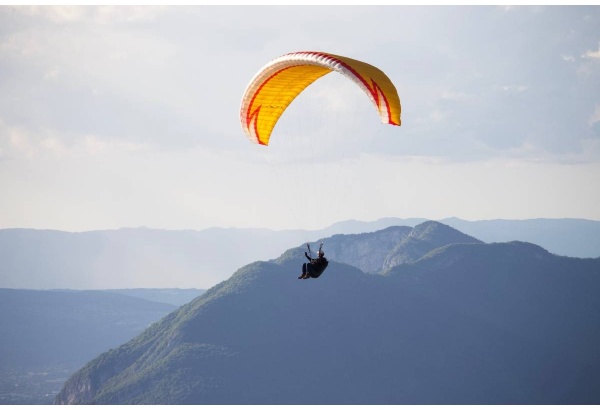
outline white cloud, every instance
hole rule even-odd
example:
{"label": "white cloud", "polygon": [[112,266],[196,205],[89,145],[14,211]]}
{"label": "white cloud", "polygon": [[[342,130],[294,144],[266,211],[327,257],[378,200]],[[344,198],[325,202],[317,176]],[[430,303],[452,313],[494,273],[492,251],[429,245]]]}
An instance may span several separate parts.
{"label": "white cloud", "polygon": [[474,100],[475,96],[474,95],[463,92],[444,91],[442,94],[442,99],[460,102],[470,101]]}
{"label": "white cloud", "polygon": [[526,141],[521,144],[521,145],[517,147],[513,147],[509,149],[510,155],[512,157],[522,157],[530,159],[530,160],[536,157],[539,153],[539,148],[534,144],[530,142]]}
{"label": "white cloud", "polygon": [[443,121],[446,118],[446,114],[439,110],[435,110],[431,112],[429,117],[432,121],[437,122]]}
{"label": "white cloud", "polygon": [[69,143],[56,131],[48,130],[29,130],[24,127],[9,125],[0,119],[0,158],[16,160],[23,159],[32,159],[44,157],[49,158],[62,158],[66,157],[79,158],[105,156],[121,153],[145,152],[151,150],[147,144],[138,144],[120,140],[115,138],[91,135],[87,135]]}
{"label": "white cloud", "polygon": [[591,50],[586,52],[582,57],[584,58],[596,60],[600,60],[600,46],[599,44],[598,50]]}
{"label": "white cloud", "polygon": [[7,151],[10,153],[15,153],[18,155],[23,156],[27,158],[32,158],[34,155],[34,148],[30,140],[28,135],[21,130],[16,128],[14,128],[9,130],[7,141]]}
{"label": "white cloud", "polygon": [[57,157],[63,157],[68,154],[68,149],[65,145],[60,139],[55,136],[51,135],[43,136],[39,141],[39,152],[49,153]]}
{"label": "white cloud", "polygon": [[60,74],[60,68],[58,67],[54,67],[46,71],[46,72],[43,77],[44,79],[49,80],[57,80]]}
{"label": "white cloud", "polygon": [[496,6],[498,7],[503,11],[506,13],[521,11],[525,11],[530,13],[534,13],[538,14],[543,12],[545,7],[542,5],[530,4],[532,5],[506,5]]}
{"label": "white cloud", "polygon": [[84,7],[76,6],[14,6],[11,10],[24,14],[22,15],[37,17],[56,23],[62,23],[79,21],[85,16],[86,10]]}
{"label": "white cloud", "polygon": [[96,23],[105,24],[116,22],[147,22],[156,20],[161,14],[167,10],[167,6],[101,6],[94,9],[93,19]]}
{"label": "white cloud", "polygon": [[34,154],[34,150],[28,134],[23,128],[14,126],[9,126],[0,118],[0,160],[9,159],[13,159],[18,157],[25,158],[31,158]]}
{"label": "white cloud", "polygon": [[505,92],[508,92],[519,93],[527,91],[529,87],[525,85],[505,85],[500,88]]}
{"label": "white cloud", "polygon": [[597,104],[593,112],[590,116],[588,122],[589,125],[591,126],[597,122],[600,122],[600,104]]}
{"label": "white cloud", "polygon": [[0,51],[3,56],[10,55],[25,57],[30,57],[39,55],[42,52],[43,48],[38,36],[31,32],[17,32],[10,35],[0,44]]}
{"label": "white cloud", "polygon": [[102,138],[102,137],[91,135],[87,135],[82,139],[84,140],[73,148],[74,153],[82,153],[86,155],[100,156],[103,155],[110,155],[117,152],[124,153],[132,153],[150,150],[149,146],[145,144],[140,144],[113,139]]}
{"label": "white cloud", "polygon": [[[318,158],[323,168],[335,162],[338,171],[318,175],[352,174],[357,196],[340,215],[326,200],[321,207],[331,210],[333,220],[420,213],[427,205],[431,215],[482,217],[518,216],[519,203],[502,201],[514,196],[511,183],[521,184],[527,174],[495,181],[507,191],[497,197],[490,187],[489,198],[471,209],[457,198],[452,209],[432,197],[390,200],[373,191],[373,202],[385,208],[361,210],[363,188],[383,177],[379,191],[415,192],[421,188],[436,193],[439,187],[456,192],[482,171],[472,162],[486,157],[534,163],[542,179],[543,167],[559,168],[558,164],[577,164],[586,180],[597,178],[600,139],[580,140],[590,124],[596,132],[600,115],[596,97],[598,51],[591,50],[598,40],[579,28],[584,11],[573,7],[569,14],[549,7],[547,19],[535,15],[527,8],[496,8],[490,31],[489,10],[474,8],[470,14],[452,9],[400,8],[321,8],[317,14],[313,8],[239,7],[155,8],[123,7],[44,7],[0,8],[0,69],[3,87],[0,97],[0,191],[28,192],[39,196],[41,205],[49,200],[83,209],[102,191],[88,181],[102,187],[123,184],[121,191],[131,196],[131,209],[105,199],[94,218],[83,217],[69,226],[91,227],[131,225],[176,226],[263,224],[253,213],[237,214],[235,208],[244,194],[257,204],[279,200],[238,181],[241,174],[268,186],[273,180],[289,188],[295,201],[299,187],[289,181],[303,181],[312,172],[300,163],[299,179],[284,178],[262,168],[293,167],[300,161],[315,163],[314,148],[334,151],[335,157]],[[403,126],[385,128],[364,94],[354,93],[356,87],[340,75],[340,87],[327,76],[313,85],[276,126],[280,135],[290,136],[297,149],[283,147],[285,138],[274,139],[268,149],[247,143],[239,125],[239,99],[250,78],[269,58],[309,46],[369,61],[381,67],[396,82],[403,106]],[[6,218],[0,224],[62,227],[59,217],[40,207],[35,222]],[[384,152],[391,157],[386,163],[355,161],[359,152]],[[145,196],[128,187],[121,176],[128,173],[149,186]],[[577,77],[564,66],[574,62],[587,77]],[[191,156],[190,147],[215,151],[214,155]],[[156,196],[182,199],[157,206],[153,202]],[[180,209],[189,193],[194,197],[193,210]],[[276,225],[290,226],[289,214],[280,213]],[[571,192],[572,182],[566,180],[565,187],[553,187],[553,192]],[[540,70],[539,61],[565,61]],[[199,188],[198,183],[214,184],[219,193]],[[16,183],[24,170],[30,175],[22,187]],[[119,219],[109,220],[104,208],[111,207]],[[490,176],[501,175],[502,167],[489,167]],[[334,184],[328,184],[333,197],[343,190]],[[416,164],[400,155],[424,156]],[[12,209],[18,217],[21,207],[16,198]],[[537,210],[551,209],[546,197]],[[598,215],[594,201],[586,215]],[[581,207],[585,200],[572,197],[574,206]],[[46,188],[51,179],[61,191]],[[211,192],[212,198],[202,200],[202,192]],[[571,105],[567,111],[560,108],[567,99]],[[571,27],[578,27],[578,35],[568,34]],[[539,38],[546,38],[545,47],[539,48]],[[554,17],[561,25],[547,25]],[[576,208],[568,214],[583,216]],[[498,29],[510,35],[497,37]],[[139,24],[156,19],[158,24]],[[359,14],[363,24],[355,25]]]}
{"label": "white cloud", "polygon": [[27,16],[37,17],[52,23],[63,24],[80,22],[102,24],[120,23],[143,22],[154,21],[163,13],[168,9],[164,6],[144,6],[140,5],[128,6],[123,5],[121,6],[13,6],[11,10]]}

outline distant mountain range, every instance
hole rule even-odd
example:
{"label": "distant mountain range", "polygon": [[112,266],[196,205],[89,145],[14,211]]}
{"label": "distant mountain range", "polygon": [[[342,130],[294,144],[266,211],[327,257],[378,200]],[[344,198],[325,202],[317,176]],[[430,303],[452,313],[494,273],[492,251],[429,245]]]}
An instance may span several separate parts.
{"label": "distant mountain range", "polygon": [[[36,289],[187,288],[208,288],[228,278],[233,271],[251,262],[275,258],[287,249],[303,243],[338,234],[361,234],[378,231],[393,226],[409,228],[426,221],[422,219],[387,218],[373,222],[345,221],[320,231],[274,231],[263,229],[227,229],[215,228],[199,231],[173,231],[143,228],[134,228],[76,233],[46,230],[16,229],[0,229],[0,287]],[[557,255],[580,257],[600,257],[600,222],[577,219],[540,219],[517,221],[501,220],[472,222],[451,218],[440,221],[486,243],[518,240],[537,244]],[[365,264],[379,263],[376,256],[364,260]],[[365,252],[357,244],[358,255]],[[366,266],[361,266],[368,272],[372,270]]]}
{"label": "distant mountain range", "polygon": [[180,306],[190,302],[193,299],[201,295],[206,290],[200,289],[142,289],[144,288],[138,289],[135,288],[131,289],[110,289],[105,291],[107,292],[116,293],[130,296],[152,301],[168,304],[176,306]]}
{"label": "distant mountain range", "polygon": [[[0,289],[0,404],[51,404],[67,377],[87,362],[106,350],[118,347],[143,331],[150,325],[202,293],[202,290],[154,289],[141,289],[94,291]],[[167,301],[170,303],[160,303],[155,300]]]}
{"label": "distant mountain range", "polygon": [[388,228],[374,233],[326,238],[329,267],[319,279],[297,280],[300,265],[304,262],[304,247],[293,247],[274,259],[247,264],[229,278],[153,325],[125,344],[100,355],[72,376],[57,397],[56,404],[414,404],[600,404],[600,297],[600,259],[557,256],[534,244],[517,241],[486,244],[447,225],[429,221],[411,228]]}
{"label": "distant mountain range", "polygon": [[0,368],[11,367],[38,367],[69,363],[83,363],[110,348],[118,346],[140,333],[152,323],[162,318],[179,306],[151,301],[136,297],[101,291],[52,291],[0,289],[0,330],[2,334],[0,341]]}

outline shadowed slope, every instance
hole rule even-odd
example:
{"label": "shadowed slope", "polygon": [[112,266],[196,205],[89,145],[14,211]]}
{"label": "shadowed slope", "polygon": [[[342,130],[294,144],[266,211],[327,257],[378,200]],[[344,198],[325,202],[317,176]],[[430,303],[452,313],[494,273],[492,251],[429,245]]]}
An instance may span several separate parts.
{"label": "shadowed slope", "polygon": [[600,304],[592,291],[599,288],[600,260],[563,258],[551,255],[533,244],[513,243],[509,244],[457,244],[436,249],[415,262],[399,266],[382,275],[369,275],[347,265],[333,262],[319,280],[296,280],[298,267],[303,261],[303,248],[291,249],[276,260],[250,264],[124,346],[102,355],[72,377],[58,397],[56,403],[166,404],[497,404],[600,403],[596,376],[600,370],[595,346],[600,345]]}

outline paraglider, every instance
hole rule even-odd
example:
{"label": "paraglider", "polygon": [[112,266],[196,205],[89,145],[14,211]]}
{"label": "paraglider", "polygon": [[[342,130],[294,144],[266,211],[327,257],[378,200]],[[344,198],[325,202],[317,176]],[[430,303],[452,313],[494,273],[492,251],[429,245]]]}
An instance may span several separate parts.
{"label": "paraglider", "polygon": [[273,60],[263,67],[252,79],[243,96],[240,111],[241,126],[250,141],[263,145],[268,145],[274,127],[281,116],[295,98],[316,80],[329,73],[335,71],[347,77],[363,90],[376,108],[383,123],[400,126],[401,105],[397,91],[393,83],[380,69],[364,62],[341,56],[322,52],[307,51],[290,53]]}
{"label": "paraglider", "polygon": [[311,245],[307,244],[308,252],[305,252],[305,257],[311,262],[302,264],[302,275],[297,278],[300,279],[318,278],[324,271],[328,265],[328,260],[324,257],[325,255],[323,251],[322,252],[323,243],[321,243],[317,254],[317,258],[313,259],[309,254]]}
{"label": "paraglider", "polygon": [[[335,72],[342,74],[363,90],[377,110],[382,123],[401,126],[401,109],[400,100],[395,86],[385,73],[378,68],[367,63],[346,57],[323,52],[305,51],[286,54],[275,59],[268,63],[252,78],[243,95],[240,111],[240,121],[243,130],[251,142],[266,146],[268,145],[274,128],[279,119],[295,98],[311,84],[328,73]],[[327,267],[328,262],[324,255],[321,243],[316,260],[310,256],[310,246],[304,256],[311,262],[302,265],[302,274],[298,279],[318,278]]]}

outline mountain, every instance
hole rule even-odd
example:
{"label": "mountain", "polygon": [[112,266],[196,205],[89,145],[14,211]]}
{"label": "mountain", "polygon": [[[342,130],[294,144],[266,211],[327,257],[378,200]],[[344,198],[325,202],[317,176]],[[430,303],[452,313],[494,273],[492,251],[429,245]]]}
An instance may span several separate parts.
{"label": "mountain", "polygon": [[[305,260],[302,247],[289,249],[276,259],[252,263],[118,348],[103,353],[71,377],[55,400],[57,404],[486,404],[600,404],[600,359],[597,348],[600,344],[600,300],[596,297],[600,284],[600,259],[579,259],[555,255],[534,244],[519,242],[485,244],[475,242],[445,244],[410,262],[387,268],[375,275],[333,259],[324,274],[317,280],[296,280],[299,267]],[[435,231],[450,232],[444,227],[430,224],[431,231],[420,225],[408,234],[420,238],[436,237]],[[391,231],[382,232],[382,243],[389,243]],[[352,239],[339,237],[335,240],[350,246]],[[349,252],[347,256],[357,265],[357,257]],[[398,230],[399,243],[407,238]]]}
{"label": "mountain", "polygon": [[435,221],[426,221],[413,228],[405,226],[392,226],[375,232],[345,235],[334,235],[326,240],[326,255],[328,259],[351,265],[367,273],[379,273],[383,270],[396,265],[416,260],[423,256],[430,251],[444,245],[459,243],[483,243],[478,240],[446,225]]}
{"label": "mountain", "polygon": [[6,289],[0,289],[0,327],[2,334],[0,341],[0,369],[8,367],[40,367],[68,363],[82,364],[109,348],[116,347],[140,333],[148,326],[177,308],[176,306],[144,300],[139,298],[99,291],[49,291]]}
{"label": "mountain", "polygon": [[140,333],[150,325],[178,307],[174,305],[154,302],[124,295],[101,291],[50,291],[7,289],[0,289],[0,404],[51,404],[67,378],[84,364],[106,350],[117,347]]}
{"label": "mountain", "polygon": [[392,226],[401,226],[412,227],[429,220],[422,218],[396,218],[390,217],[388,218],[381,218],[375,221],[369,221],[371,222],[352,220],[338,222],[318,232],[319,236],[324,237],[339,234],[347,235],[379,231]]}
{"label": "mountain", "polygon": [[488,243],[493,242],[508,242],[517,240],[536,244],[555,254],[574,257],[589,258],[600,257],[600,221],[594,221],[582,219],[567,218],[563,219],[543,219],[545,218],[522,220],[497,220],[467,221],[456,218],[449,218],[440,221],[454,228]]}
{"label": "mountain", "polygon": [[178,306],[184,305],[205,292],[205,290],[199,289],[147,289],[139,288],[137,289],[114,289],[106,290],[106,292],[116,293],[126,295],[157,302]]}
{"label": "mountain", "polygon": [[344,235],[335,235],[327,239],[325,249],[328,260],[341,261],[347,264],[354,266],[367,273],[378,273],[383,269],[384,263],[390,252],[397,244],[410,235],[412,228],[403,226],[392,226],[373,233],[368,233]]}
{"label": "mountain", "polygon": [[65,288],[70,289],[157,288],[207,288],[225,279],[241,266],[259,259],[276,257],[290,247],[302,242],[294,231],[277,233],[265,230],[212,228],[202,231],[172,231],[143,228],[125,228],[116,230],[74,233],[48,230],[14,229],[0,229],[0,287],[12,288],[49,289]]}
{"label": "mountain", "polygon": [[[254,261],[271,259],[297,244],[340,234],[359,234],[370,233],[393,226],[413,227],[425,221],[421,219],[384,218],[374,222],[344,221],[320,231],[213,228],[200,231],[185,230],[176,231],[142,228],[125,228],[117,230],[95,231],[74,233],[48,230],[16,229],[0,229],[0,287],[38,289],[176,288],[207,288],[226,279],[238,268]],[[518,221],[499,220],[493,221],[464,221],[453,217],[440,222],[485,242],[505,242],[517,240],[535,243],[559,255],[582,257],[600,257],[600,221],[573,219],[541,219]],[[376,264],[373,260],[365,264]]]}
{"label": "mountain", "polygon": [[458,243],[483,243],[477,239],[467,235],[446,225],[432,221],[428,221],[416,226],[409,235],[397,244],[391,252],[387,255],[383,265],[383,269],[418,260],[427,253],[442,246]]}
{"label": "mountain", "polygon": [[[500,219],[490,220],[468,221],[453,217],[437,220],[440,222],[485,242],[503,242],[518,241],[534,243],[558,255],[586,258],[600,257],[600,221],[571,218],[554,219],[544,218],[517,220],[506,220]],[[402,218],[388,217],[369,222],[352,220],[339,222],[321,231],[315,232],[323,236],[328,236],[336,234],[351,234],[371,232],[384,229],[391,226],[404,226],[413,227],[428,220],[421,218]]]}

